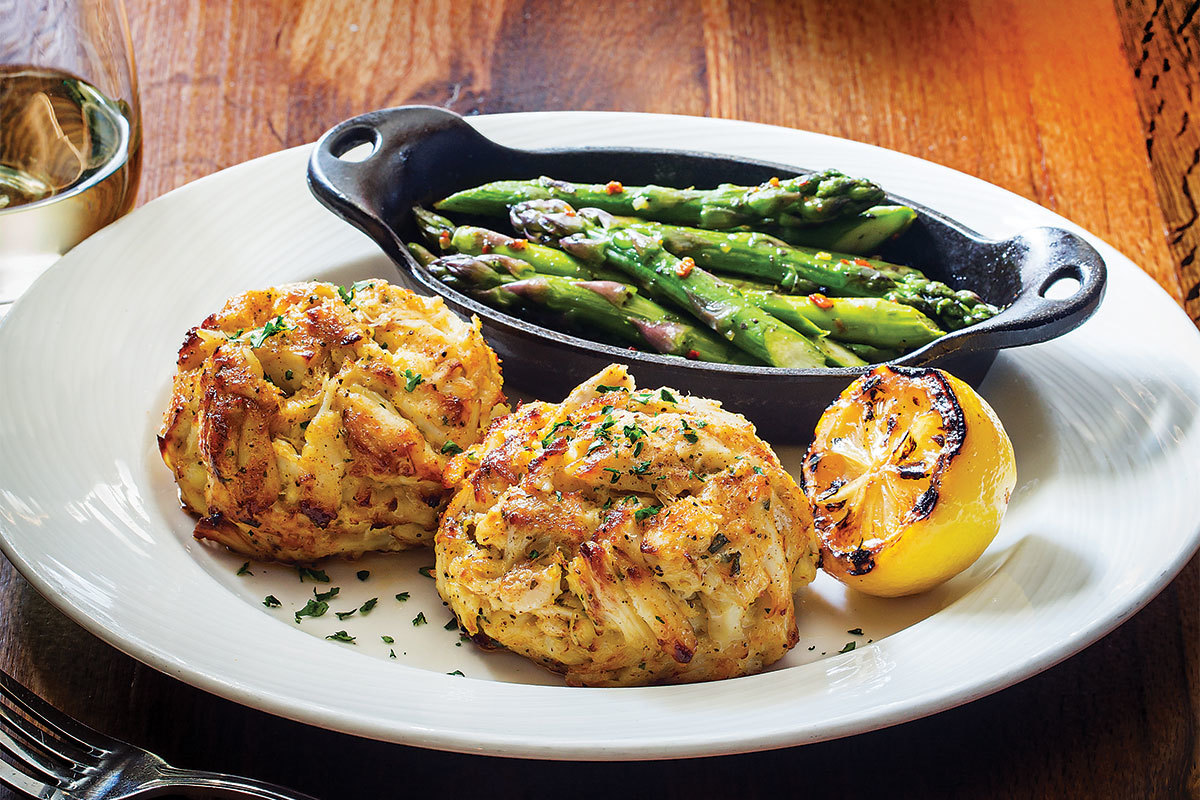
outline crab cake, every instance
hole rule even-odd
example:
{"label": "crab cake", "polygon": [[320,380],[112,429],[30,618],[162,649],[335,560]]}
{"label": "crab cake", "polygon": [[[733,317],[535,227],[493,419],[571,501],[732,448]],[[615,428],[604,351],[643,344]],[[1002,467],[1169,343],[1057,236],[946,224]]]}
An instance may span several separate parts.
{"label": "crab cake", "polygon": [[484,440],[453,460],[445,478],[459,487],[444,515],[435,541],[438,589],[468,634],[483,645],[498,644],[562,673],[571,685],[610,686],[721,679],[755,672],[783,656],[798,640],[792,592],[814,579],[819,554],[811,514],[803,493],[750,423],[711,400],[678,395],[670,389],[638,390],[623,366],[612,365],[573,391],[562,404],[529,403],[493,425]]}
{"label": "crab cake", "polygon": [[241,294],[188,333],[179,354],[173,393],[158,440],[163,459],[175,475],[184,508],[200,516],[194,535],[255,558],[308,563],[325,556],[396,550],[430,544],[449,493],[442,485],[442,472],[452,456],[480,440],[494,417],[507,412],[498,361],[475,325],[457,319],[439,299],[421,297],[378,279],[346,289],[324,283],[301,283]]}

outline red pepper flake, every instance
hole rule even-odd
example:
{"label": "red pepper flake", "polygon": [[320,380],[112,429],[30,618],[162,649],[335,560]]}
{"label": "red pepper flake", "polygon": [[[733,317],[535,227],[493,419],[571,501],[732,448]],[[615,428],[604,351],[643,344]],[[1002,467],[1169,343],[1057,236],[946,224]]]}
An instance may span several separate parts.
{"label": "red pepper flake", "polygon": [[577,216],[577,212],[572,208],[565,208],[562,213],[566,216],[571,217]]}
{"label": "red pepper flake", "polygon": [[493,248],[490,242],[484,241],[481,246],[481,254],[490,254]]}
{"label": "red pepper flake", "polygon": [[870,262],[865,260],[861,258],[854,258],[854,264],[863,267],[870,267],[872,266]]}
{"label": "red pepper flake", "polygon": [[822,309],[828,309],[832,308],[834,304],[829,298],[822,294],[818,293],[815,293],[808,296],[813,304]]}
{"label": "red pepper flake", "polygon": [[699,360],[699,355],[698,351],[694,349],[689,349],[686,354],[686,358],[693,360]]}
{"label": "red pepper flake", "polygon": [[624,193],[624,188],[621,182],[613,180],[608,182],[605,187],[605,191],[610,195]]}
{"label": "red pepper flake", "polygon": [[839,259],[839,263],[845,265],[850,265],[851,261],[847,259],[843,258]]}
{"label": "red pepper flake", "polygon": [[452,238],[450,232],[446,230],[440,232],[438,239],[439,245],[444,248],[450,245]]}
{"label": "red pepper flake", "polygon": [[525,239],[515,239],[510,241],[508,245],[510,250],[519,251],[524,250],[529,242]]}
{"label": "red pepper flake", "polygon": [[681,278],[685,278],[689,276],[696,265],[695,261],[690,257],[684,257],[676,267],[676,275]]}

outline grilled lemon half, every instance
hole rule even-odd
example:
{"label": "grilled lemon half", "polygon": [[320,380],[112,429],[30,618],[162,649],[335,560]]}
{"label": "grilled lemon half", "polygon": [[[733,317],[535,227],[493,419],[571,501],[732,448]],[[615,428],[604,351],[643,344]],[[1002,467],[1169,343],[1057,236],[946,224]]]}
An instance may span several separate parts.
{"label": "grilled lemon half", "polygon": [[803,465],[803,484],[813,509],[815,528],[821,541],[823,569],[863,593],[879,596],[898,596],[922,592],[951,578],[975,562],[996,535],[1015,484],[1016,470],[1012,445],[993,409],[971,388],[955,377],[938,370],[880,366],[858,379],[823,413]]}

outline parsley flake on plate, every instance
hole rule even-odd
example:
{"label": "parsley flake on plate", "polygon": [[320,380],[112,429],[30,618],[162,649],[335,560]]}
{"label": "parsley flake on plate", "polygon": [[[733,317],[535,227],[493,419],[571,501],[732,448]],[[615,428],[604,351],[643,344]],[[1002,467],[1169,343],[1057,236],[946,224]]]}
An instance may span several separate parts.
{"label": "parsley flake on plate", "polygon": [[318,583],[329,583],[330,579],[324,570],[319,570],[306,567],[298,567],[299,576],[302,583],[306,577]]}
{"label": "parsley flake on plate", "polygon": [[329,608],[328,603],[310,599],[303,608],[295,612],[295,619],[297,623],[300,623],[302,617],[319,617],[325,614]]}

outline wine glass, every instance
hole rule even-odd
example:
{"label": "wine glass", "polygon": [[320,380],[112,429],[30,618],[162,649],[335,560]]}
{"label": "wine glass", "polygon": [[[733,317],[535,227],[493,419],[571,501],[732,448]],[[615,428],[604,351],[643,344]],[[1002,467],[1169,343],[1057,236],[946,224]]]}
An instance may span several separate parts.
{"label": "wine glass", "polygon": [[122,0],[0,0],[0,315],[48,265],[87,236],[126,213],[133,205],[140,172],[141,122],[134,62],[127,18]]}

